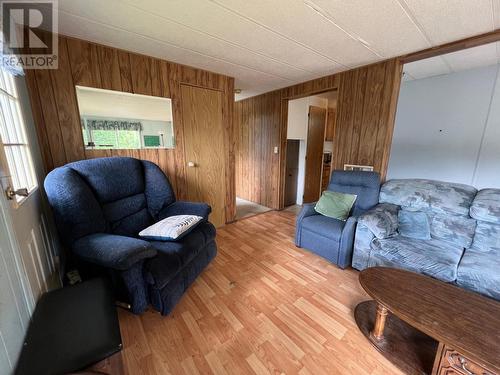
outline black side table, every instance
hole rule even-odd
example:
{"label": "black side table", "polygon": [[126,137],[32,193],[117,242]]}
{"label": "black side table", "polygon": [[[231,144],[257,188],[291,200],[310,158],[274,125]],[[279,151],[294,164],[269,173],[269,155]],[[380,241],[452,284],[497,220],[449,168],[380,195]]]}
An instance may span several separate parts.
{"label": "black side table", "polygon": [[27,332],[23,348],[20,355],[15,373],[19,375],[48,375],[65,374],[85,369],[121,351],[122,344],[117,313],[112,293],[107,281],[103,279],[93,279],[86,282],[45,293],[38,301]]}

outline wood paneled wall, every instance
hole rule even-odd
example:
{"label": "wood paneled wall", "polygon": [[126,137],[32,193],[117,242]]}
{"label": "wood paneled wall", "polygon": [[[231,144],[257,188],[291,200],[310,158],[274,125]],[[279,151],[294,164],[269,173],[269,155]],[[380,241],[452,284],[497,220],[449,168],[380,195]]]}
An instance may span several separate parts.
{"label": "wood paneled wall", "polygon": [[235,123],[241,125],[236,128],[237,137],[236,168],[236,186],[237,196],[273,208],[279,208],[278,192],[279,186],[279,173],[280,155],[274,153],[274,147],[280,147],[280,115],[281,95],[277,90],[266,94],[235,103]]}
{"label": "wood paneled wall", "polygon": [[335,169],[343,169],[345,164],[353,164],[374,166],[374,170],[381,174],[382,179],[385,179],[392,140],[397,101],[399,94],[400,83],[402,74],[402,65],[396,60],[390,60],[385,62],[345,72],[340,75],[339,98],[338,98],[334,163]]}
{"label": "wood paneled wall", "polygon": [[[402,70],[402,65],[396,58],[384,62],[313,80],[237,102],[235,112],[235,130],[238,134],[236,169],[236,195],[245,199],[277,209],[284,208],[284,188],[285,176],[288,100],[304,97],[338,89],[335,150],[334,161],[336,168],[343,169],[343,164],[363,164],[374,165],[375,169],[385,178],[392,139],[393,128]],[[278,145],[279,141],[279,155],[272,154],[272,148]]]}
{"label": "wood paneled wall", "polygon": [[[235,156],[235,141],[233,127],[234,79],[229,77],[162,60],[72,38],[59,36],[59,68],[55,70],[26,70],[26,76],[30,98],[46,172],[72,161],[105,156],[130,156],[151,161],[159,165],[169,178],[179,199],[186,199],[186,160],[184,150],[185,142],[190,141],[184,139],[180,85],[185,84],[217,90],[223,92],[223,124],[225,131],[226,211],[226,222],[233,221],[235,216],[235,184],[234,180]],[[76,96],[75,85],[115,90],[133,93],[167,97],[172,99],[174,128],[176,145],[175,149],[112,150],[88,150],[84,148]]]}

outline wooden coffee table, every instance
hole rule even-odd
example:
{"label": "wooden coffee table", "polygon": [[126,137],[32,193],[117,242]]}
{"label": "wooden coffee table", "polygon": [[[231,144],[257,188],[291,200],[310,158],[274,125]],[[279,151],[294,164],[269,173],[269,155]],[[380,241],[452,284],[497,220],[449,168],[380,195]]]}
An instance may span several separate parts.
{"label": "wooden coffee table", "polygon": [[355,319],[359,328],[371,343],[389,360],[404,372],[411,375],[432,374],[447,375],[500,374],[500,303],[493,300],[432,278],[403,270],[381,267],[373,267],[360,272],[359,282],[365,290],[374,300],[360,303],[355,310]]}

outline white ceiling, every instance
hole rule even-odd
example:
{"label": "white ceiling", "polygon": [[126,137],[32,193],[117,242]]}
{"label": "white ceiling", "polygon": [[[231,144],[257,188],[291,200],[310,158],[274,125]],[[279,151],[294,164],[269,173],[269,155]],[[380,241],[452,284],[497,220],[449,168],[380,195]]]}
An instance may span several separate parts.
{"label": "white ceiling", "polygon": [[500,27],[500,0],[261,0],[59,0],[59,29],[60,33],[229,75],[236,78],[236,87],[243,90],[237,98],[243,98],[358,66],[490,31]]}
{"label": "white ceiling", "polygon": [[405,64],[403,80],[407,81],[426,78],[434,76],[453,73],[470,69],[493,65],[500,63],[500,43],[496,42],[464,50],[414,62],[413,63]]}

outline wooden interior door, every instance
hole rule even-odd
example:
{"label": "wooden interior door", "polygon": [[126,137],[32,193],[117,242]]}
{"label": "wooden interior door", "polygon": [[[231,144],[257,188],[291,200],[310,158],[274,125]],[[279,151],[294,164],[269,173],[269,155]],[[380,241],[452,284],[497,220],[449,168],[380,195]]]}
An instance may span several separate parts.
{"label": "wooden interior door", "polygon": [[285,198],[284,205],[287,206],[295,205],[297,201],[297,186],[298,180],[299,160],[299,156],[300,140],[291,140],[287,140],[286,170],[285,189]]}
{"label": "wooden interior door", "polygon": [[326,124],[325,139],[325,141],[334,141],[335,132],[336,116],[336,109],[334,108],[328,108]]}
{"label": "wooden interior door", "polygon": [[187,196],[190,201],[205,202],[211,205],[212,209],[210,220],[216,227],[225,224],[225,198],[226,192],[225,165],[224,161],[225,155],[222,116],[222,95],[220,91],[186,85],[181,85],[183,124],[186,161]]}
{"label": "wooden interior door", "polygon": [[308,125],[306,156],[305,177],[303,203],[309,203],[318,200],[320,194],[323,153],[325,129],[326,115],[326,109],[314,106],[309,106]]}

